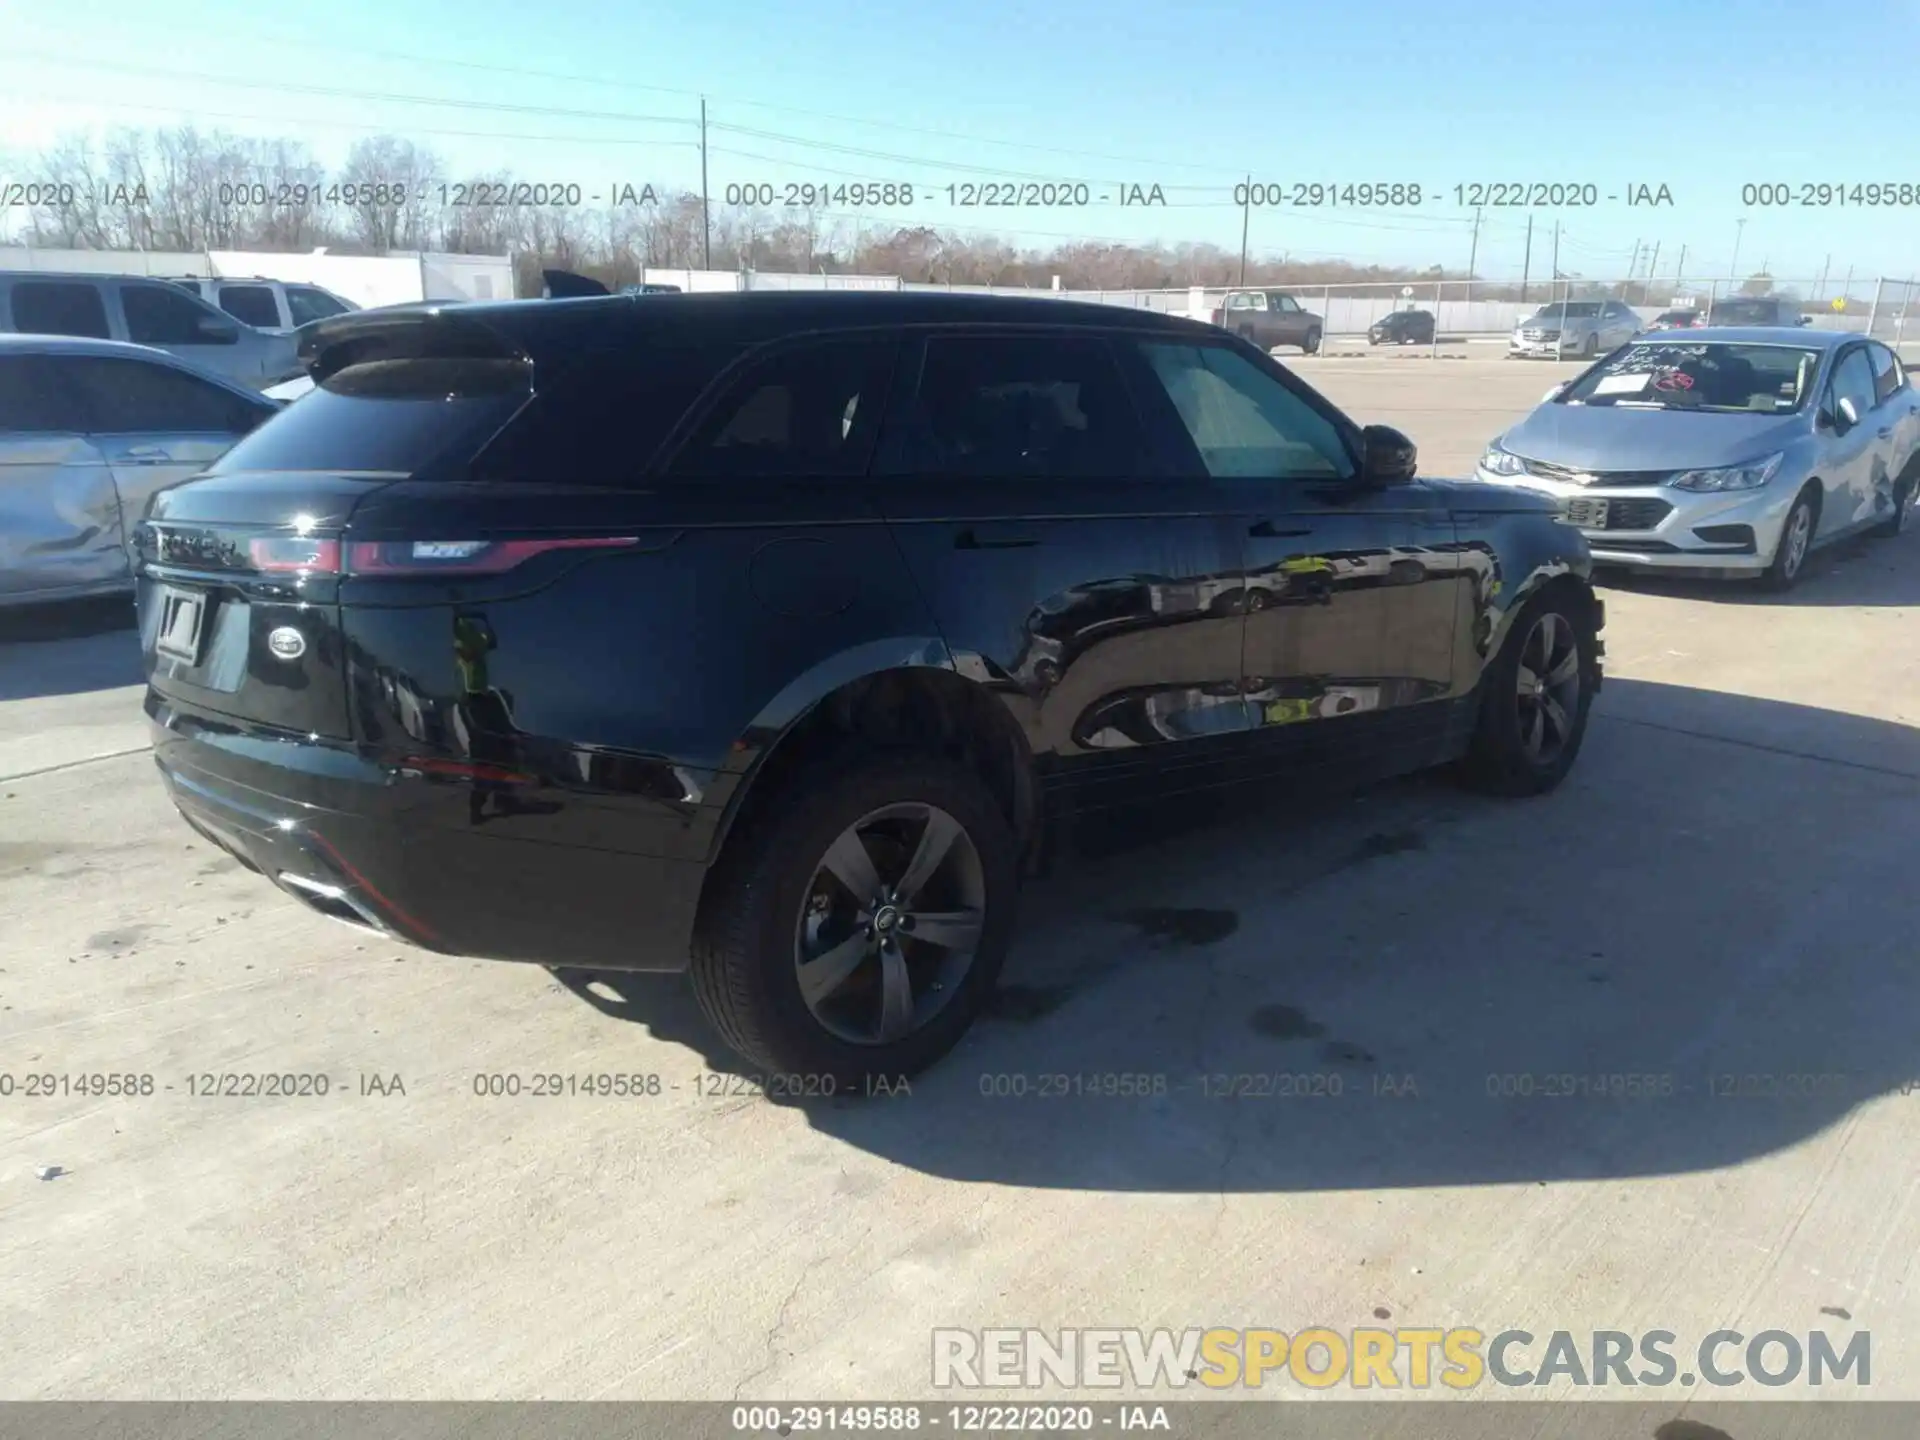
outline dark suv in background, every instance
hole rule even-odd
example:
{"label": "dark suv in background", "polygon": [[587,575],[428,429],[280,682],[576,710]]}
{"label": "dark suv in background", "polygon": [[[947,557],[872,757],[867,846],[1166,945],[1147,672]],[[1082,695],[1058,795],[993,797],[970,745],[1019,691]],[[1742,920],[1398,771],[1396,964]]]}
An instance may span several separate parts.
{"label": "dark suv in background", "polygon": [[179,809],[200,832],[317,910],[446,952],[602,970],[687,970],[708,1016],[741,1054],[780,1073],[860,1077],[914,1072],[953,1045],[990,993],[1009,943],[1019,882],[1074,825],[1129,805],[1273,780],[1295,794],[1452,761],[1489,790],[1528,795],[1554,787],[1574,761],[1600,675],[1600,612],[1581,535],[1528,491],[1417,480],[1405,436],[1355,424],[1256,348],[1201,323],[1109,307],[988,297],[771,294],[625,297],[362,312],[305,332],[313,392],[245,439],[203,478],[163,493],[141,535],[140,613],[157,765]]}
{"label": "dark suv in background", "polygon": [[1716,327],[1796,327],[1810,325],[1813,318],[1804,312],[1798,300],[1777,296],[1731,296],[1710,301],[1703,323]]}

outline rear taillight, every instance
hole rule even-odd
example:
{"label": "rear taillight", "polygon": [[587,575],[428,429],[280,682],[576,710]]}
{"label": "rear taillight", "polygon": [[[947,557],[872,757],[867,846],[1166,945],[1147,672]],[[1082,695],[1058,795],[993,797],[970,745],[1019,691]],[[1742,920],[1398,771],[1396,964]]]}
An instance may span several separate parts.
{"label": "rear taillight", "polygon": [[534,557],[551,551],[620,548],[637,544],[637,536],[618,537],[566,537],[506,540],[440,540],[344,542],[339,540],[290,537],[253,537],[247,544],[252,567],[261,573],[319,575],[418,576],[434,574],[486,575],[506,572]]}
{"label": "rear taillight", "polygon": [[638,537],[574,537],[493,541],[463,540],[354,542],[347,547],[346,573],[356,575],[495,574],[510,570],[540,554],[560,550],[620,548],[635,545]]}
{"label": "rear taillight", "polygon": [[276,574],[299,573],[338,574],[341,566],[341,541],[330,538],[297,537],[253,537],[248,542],[248,555],[253,568],[259,572]]}

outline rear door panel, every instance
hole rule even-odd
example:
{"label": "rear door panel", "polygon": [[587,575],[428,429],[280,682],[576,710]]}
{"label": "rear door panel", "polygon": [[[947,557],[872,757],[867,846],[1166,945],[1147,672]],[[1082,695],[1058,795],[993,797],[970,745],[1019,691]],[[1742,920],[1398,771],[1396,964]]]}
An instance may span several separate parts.
{"label": "rear door panel", "polygon": [[153,496],[198,474],[229,449],[237,437],[231,434],[146,432],[94,436],[95,442],[111,468],[129,535],[145,516]]}
{"label": "rear door panel", "polygon": [[112,472],[101,453],[81,434],[15,434],[0,436],[0,598],[22,600],[32,596],[51,599],[72,591],[108,588],[131,579],[121,509]]}
{"label": "rear door panel", "polygon": [[[953,332],[907,348],[876,467],[875,496],[961,670],[994,691],[1022,729],[1055,801],[1090,809],[1127,796],[1201,788],[1231,781],[1244,749],[1247,714],[1240,688],[1240,536],[1217,486],[1165,472],[1143,438],[1122,443],[1117,465],[1067,463],[1072,441],[1042,442],[1047,401],[1029,397],[1018,439],[994,431],[978,452],[941,462],[941,447],[987,409],[995,387],[958,379],[1016,373],[1015,356],[1033,356],[1035,396],[1048,392],[1038,378],[1048,363],[1128,395],[1112,353],[1099,336],[1053,334],[1015,339],[1003,334]],[[1082,381],[1061,412],[1085,402],[1086,435],[1130,428],[1128,416],[1101,415]],[[1050,346],[1085,347],[1057,360],[1045,357]],[[924,408],[957,407],[929,423]],[[915,440],[922,426],[938,438]]]}

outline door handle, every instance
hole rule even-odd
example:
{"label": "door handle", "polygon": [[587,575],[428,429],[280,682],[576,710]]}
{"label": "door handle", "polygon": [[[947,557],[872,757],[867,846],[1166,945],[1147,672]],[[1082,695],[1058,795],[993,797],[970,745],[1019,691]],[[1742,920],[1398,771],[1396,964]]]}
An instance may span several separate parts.
{"label": "door handle", "polygon": [[1254,538],[1295,538],[1309,536],[1312,532],[1310,528],[1290,528],[1286,529],[1276,528],[1271,519],[1263,519],[1249,526],[1248,535]]}
{"label": "door handle", "polygon": [[1040,542],[1037,538],[989,533],[982,535],[971,528],[960,531],[955,540],[955,548],[961,550],[980,550],[1030,548],[1038,546]]}

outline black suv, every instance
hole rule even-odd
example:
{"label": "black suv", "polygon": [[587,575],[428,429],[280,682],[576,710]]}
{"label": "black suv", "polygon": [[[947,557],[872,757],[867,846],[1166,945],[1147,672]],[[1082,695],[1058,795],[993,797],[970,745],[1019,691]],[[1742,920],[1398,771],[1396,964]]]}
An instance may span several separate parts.
{"label": "black suv", "polygon": [[952,1047],[997,981],[1021,880],[1071,826],[1121,805],[1272,779],[1297,792],[1450,762],[1489,789],[1520,795],[1551,789],[1572,765],[1599,682],[1601,613],[1582,536],[1525,489],[1413,480],[1413,445],[1384,426],[1362,429],[1250,343],[1185,319],[1063,301],[932,295],[771,294],[622,297],[370,311],[318,323],[303,340],[314,391],[243,440],[203,477],[163,493],[139,534],[141,625],[157,764],[177,806],[201,833],[318,911],[444,952],[596,970],[683,970],[727,1042],[774,1073],[859,1078],[914,1072]]}
{"label": "black suv", "polygon": [[1388,343],[1403,344],[1422,343],[1431,344],[1435,339],[1435,315],[1431,312],[1419,309],[1406,309],[1392,312],[1369,326],[1368,339],[1370,346]]}
{"label": "black suv", "polygon": [[1704,324],[1715,326],[1796,327],[1811,325],[1812,317],[1804,312],[1799,301],[1779,296],[1731,296],[1710,301]]}

